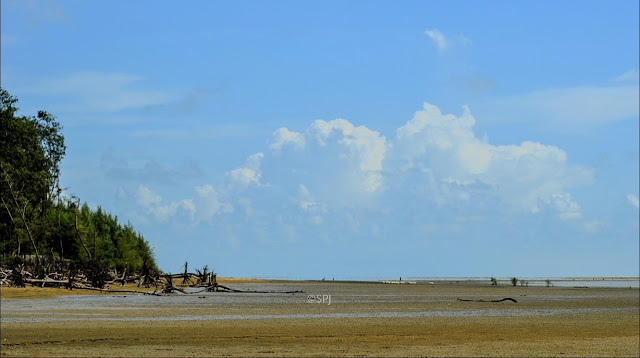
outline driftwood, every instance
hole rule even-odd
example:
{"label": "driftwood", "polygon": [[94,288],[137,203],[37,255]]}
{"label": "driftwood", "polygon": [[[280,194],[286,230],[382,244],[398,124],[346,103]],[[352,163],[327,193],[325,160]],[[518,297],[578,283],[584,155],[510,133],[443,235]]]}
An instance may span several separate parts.
{"label": "driftwood", "polygon": [[[44,265],[36,266],[37,276],[28,271],[23,263],[14,264],[13,269],[0,268],[0,285],[5,286],[14,286],[23,287],[27,284],[37,287],[64,287],[68,289],[80,289],[97,291],[105,293],[132,293],[159,296],[176,293],[189,294],[194,294],[206,292],[262,293],[297,294],[305,291],[274,291],[240,290],[217,283],[217,274],[206,266],[202,270],[196,269],[197,274],[188,272],[188,265],[185,261],[184,273],[176,274],[167,273],[163,275],[162,282],[158,273],[151,273],[144,262],[141,274],[127,276],[126,268],[120,275],[115,269],[108,269],[95,261],[81,271],[77,264],[72,262],[69,266],[59,263],[48,263],[44,261]],[[105,289],[105,285],[119,284],[124,286],[128,282],[137,282],[138,286],[148,287],[154,285],[155,289],[152,293],[143,291],[129,290],[111,290],[109,286]],[[173,279],[182,279],[182,287],[175,287]],[[202,288],[197,291],[186,291],[184,286]],[[163,288],[158,292],[158,286],[161,281]]]}
{"label": "driftwood", "polygon": [[[217,283],[217,288],[216,292],[224,292],[247,293],[274,293],[285,294],[304,293],[304,291],[297,290],[293,291],[267,291],[247,290],[243,290],[233,289],[223,285]],[[200,293],[205,291],[210,292],[214,292],[213,287],[209,287],[202,290],[195,292],[190,293]]]}
{"label": "driftwood", "polygon": [[465,299],[457,298],[458,301],[471,302],[492,302],[494,303],[507,301],[511,301],[515,303],[519,302],[518,301],[512,298],[508,297],[505,298],[497,300],[483,300],[481,299],[477,300]]}
{"label": "driftwood", "polygon": [[33,286],[38,285],[42,287],[49,286],[57,287],[62,286],[68,284],[69,280],[58,280],[46,278],[44,279],[24,279],[24,282],[33,285]]}
{"label": "driftwood", "polygon": [[126,283],[126,274],[127,268],[125,268],[123,272],[121,277],[120,278],[117,274],[117,270],[115,273],[115,279],[112,281],[120,283],[123,287]]}
{"label": "driftwood", "polygon": [[173,279],[172,275],[166,275],[165,277],[165,281],[166,281],[163,288],[161,292],[164,293],[172,293],[176,291],[185,294],[187,294],[187,292],[181,288],[175,287],[173,284]]}
{"label": "driftwood", "polygon": [[134,293],[148,295],[161,296],[161,295],[155,292],[149,292],[130,290],[117,290],[103,289],[92,287],[73,286],[75,287],[73,288],[80,289],[91,290],[106,293],[129,293],[133,294]]}
{"label": "driftwood", "polygon": [[305,292],[300,290],[290,291],[267,291],[247,290],[232,290],[232,292],[251,293],[273,293],[288,294],[301,293],[305,293]]}
{"label": "driftwood", "polygon": [[142,271],[137,281],[138,282],[137,286],[139,287],[141,286],[147,288],[149,288],[152,284],[157,290],[159,276],[155,275],[156,276],[152,275],[147,264],[147,260],[143,260]]}

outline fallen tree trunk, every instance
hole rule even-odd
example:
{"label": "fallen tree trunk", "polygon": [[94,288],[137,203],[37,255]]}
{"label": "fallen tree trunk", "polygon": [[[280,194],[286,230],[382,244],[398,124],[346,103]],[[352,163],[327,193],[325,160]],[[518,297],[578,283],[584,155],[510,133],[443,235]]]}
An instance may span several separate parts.
{"label": "fallen tree trunk", "polygon": [[44,287],[50,285],[55,286],[55,287],[64,285],[68,284],[68,280],[64,280],[44,279],[30,279],[26,278],[28,279],[23,279],[24,282],[35,286],[36,285],[41,285],[41,287]]}
{"label": "fallen tree trunk", "polygon": [[477,300],[465,299],[457,298],[458,301],[471,302],[492,302],[494,303],[507,301],[511,301],[515,303],[519,302],[518,301],[512,298],[508,297],[505,298],[497,300],[483,300],[481,299]]}
{"label": "fallen tree trunk", "polygon": [[131,293],[131,294],[135,293],[140,294],[157,296],[161,296],[161,295],[155,292],[134,291],[128,290],[115,290],[103,289],[91,287],[73,286],[76,289],[83,289],[88,290],[97,291],[105,293]]}

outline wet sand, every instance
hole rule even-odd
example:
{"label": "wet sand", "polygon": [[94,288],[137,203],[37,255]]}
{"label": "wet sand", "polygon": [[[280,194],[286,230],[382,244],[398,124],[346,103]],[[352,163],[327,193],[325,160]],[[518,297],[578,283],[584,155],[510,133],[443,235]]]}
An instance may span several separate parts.
{"label": "wet sand", "polygon": [[[123,294],[77,295],[27,299],[12,299],[6,290],[2,291],[2,356],[639,356],[639,329],[640,291],[636,288],[584,288],[491,286],[448,283],[405,285],[389,285],[377,283],[237,281],[230,286],[245,290],[276,291],[302,291],[306,293],[204,293],[163,297]],[[519,302],[462,302],[456,298],[490,300],[512,297]]]}

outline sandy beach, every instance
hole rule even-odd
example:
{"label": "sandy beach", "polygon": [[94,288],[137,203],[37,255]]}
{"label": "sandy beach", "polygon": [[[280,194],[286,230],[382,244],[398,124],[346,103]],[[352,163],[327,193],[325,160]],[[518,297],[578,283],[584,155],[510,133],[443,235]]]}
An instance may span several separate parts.
{"label": "sandy beach", "polygon": [[[638,356],[640,292],[637,288],[522,287],[460,284],[440,282],[435,284],[391,285],[372,282],[287,282],[236,279],[226,281],[227,285],[244,290],[273,291],[269,293],[240,293],[218,292],[158,297],[133,294],[91,294],[87,291],[29,288],[2,288],[2,356]],[[471,302],[458,299],[492,301],[508,297],[518,302]],[[305,293],[278,293],[285,291],[301,291]]]}

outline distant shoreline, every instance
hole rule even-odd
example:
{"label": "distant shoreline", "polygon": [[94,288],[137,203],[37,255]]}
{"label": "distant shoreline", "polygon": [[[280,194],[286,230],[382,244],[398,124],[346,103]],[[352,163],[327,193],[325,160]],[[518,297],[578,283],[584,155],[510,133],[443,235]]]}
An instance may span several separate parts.
{"label": "distant shoreline", "polygon": [[[265,277],[253,277],[249,278],[235,277],[219,277],[218,282],[225,285],[242,284],[256,284],[267,283],[284,284],[291,283],[291,284],[308,282],[312,283],[341,284],[383,284],[383,280],[389,283],[414,283],[418,285],[452,286],[469,287],[473,286],[482,287],[492,287],[490,277],[402,277],[402,282],[399,281],[400,277],[387,279],[376,277],[363,277],[344,279],[300,279]],[[626,289],[631,288],[636,289],[640,288],[640,277],[558,277],[554,278],[528,277],[523,277],[518,279],[524,281],[528,287],[542,287],[547,286],[546,280],[550,280],[550,285],[559,288],[577,288]],[[68,290],[61,288],[43,288],[29,286],[25,288],[8,287],[4,286],[0,288],[0,295],[1,299],[14,298],[49,298],[70,295],[99,295],[110,294],[107,292],[103,292],[79,290]],[[511,278],[503,277],[496,277],[499,288],[513,286]],[[125,289],[140,290],[135,284],[128,284]],[[518,287],[525,285],[519,281]],[[152,293],[153,288],[145,290]],[[114,290],[121,286],[114,286]]]}
{"label": "distant shoreline", "polygon": [[[230,283],[235,282],[263,282],[267,283],[308,282],[362,283],[396,283],[400,284],[404,283],[448,285],[478,285],[480,286],[491,285],[491,277],[427,277],[405,276],[401,277],[360,277],[312,279],[298,279],[282,277],[227,278],[220,279]],[[517,285],[536,286],[582,287],[629,288],[640,288],[640,277],[628,276],[587,276],[583,277],[517,277],[518,281]],[[495,277],[499,286],[513,286],[512,277]]]}
{"label": "distant shoreline", "polygon": [[[480,282],[485,281],[490,282],[492,277],[454,277],[446,276],[438,277],[416,276],[395,276],[363,277],[317,278],[302,278],[280,277],[273,277],[266,276],[262,277],[240,278],[231,277],[219,279],[224,280],[229,280],[229,282],[251,281],[256,282],[282,282],[291,281],[295,282],[306,281],[328,281],[351,282],[363,282],[402,281],[460,281],[467,281]],[[494,277],[499,281],[509,281],[514,277],[519,280],[536,281],[544,281],[548,280],[553,281],[640,281],[640,276],[584,276],[566,277],[562,276],[554,277],[540,277],[499,276]]]}

